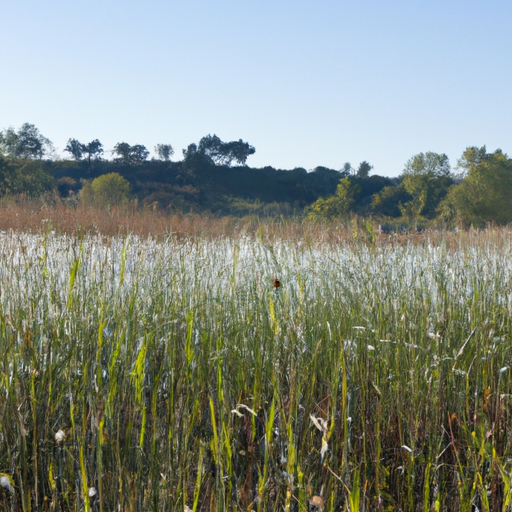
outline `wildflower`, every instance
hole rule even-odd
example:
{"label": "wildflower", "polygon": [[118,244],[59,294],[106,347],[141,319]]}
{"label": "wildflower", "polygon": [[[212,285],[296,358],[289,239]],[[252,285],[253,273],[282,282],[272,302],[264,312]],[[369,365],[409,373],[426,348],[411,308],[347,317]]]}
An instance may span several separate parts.
{"label": "wildflower", "polygon": [[272,277],[272,283],[274,288],[279,288],[281,285],[281,283],[279,279],[273,276]]}
{"label": "wildflower", "polygon": [[88,494],[91,499],[92,498],[97,495],[97,491],[95,487],[91,487],[90,489],[89,487]]}
{"label": "wildflower", "polygon": [[14,483],[11,477],[8,475],[4,473],[0,473],[0,486],[7,490],[12,494],[14,494],[14,486],[13,488]]}
{"label": "wildflower", "polygon": [[65,440],[66,436],[65,432],[63,430],[59,429],[55,434],[55,440],[57,444],[60,444]]}

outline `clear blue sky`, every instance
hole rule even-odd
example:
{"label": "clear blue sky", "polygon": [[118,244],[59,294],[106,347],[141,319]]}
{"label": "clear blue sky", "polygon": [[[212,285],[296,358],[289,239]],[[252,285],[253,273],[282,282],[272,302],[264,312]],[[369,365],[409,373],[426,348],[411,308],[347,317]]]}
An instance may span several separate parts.
{"label": "clear blue sky", "polygon": [[477,145],[512,153],[512,0],[236,0],[15,0],[2,0],[0,23],[0,130],[31,122],[62,151],[70,137],[85,142],[98,138],[108,150],[118,142],[146,145],[151,151],[157,143],[172,143],[180,160],[182,149],[211,132],[224,140],[243,139],[256,147],[256,154],[248,160],[248,165],[284,168],[325,166],[340,169],[347,160],[356,166],[365,159],[374,165],[374,173],[391,176],[400,174],[407,159],[419,152],[432,151],[447,154],[453,166],[466,146]]}

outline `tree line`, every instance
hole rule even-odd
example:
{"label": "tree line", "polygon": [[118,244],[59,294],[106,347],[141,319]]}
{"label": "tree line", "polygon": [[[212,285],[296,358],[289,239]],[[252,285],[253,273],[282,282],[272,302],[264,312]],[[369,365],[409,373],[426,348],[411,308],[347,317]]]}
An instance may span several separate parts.
{"label": "tree line", "polygon": [[305,213],[311,220],[323,220],[346,216],[352,214],[369,215],[390,221],[398,221],[408,225],[423,225],[443,223],[447,225],[480,226],[490,223],[504,225],[512,222],[512,160],[500,148],[490,153],[483,147],[468,147],[457,162],[454,173],[451,167],[447,155],[432,152],[420,153],[414,156],[407,161],[402,172],[394,184],[386,186],[365,201],[362,193],[365,179],[357,176],[347,176],[341,179],[334,194],[327,198],[321,198],[306,208]]}
{"label": "tree line", "polygon": [[[51,141],[42,135],[33,124],[25,123],[17,132],[11,127],[0,133],[0,149],[4,155],[15,158],[32,159],[41,159],[45,156],[54,154],[54,147]],[[232,165],[233,161],[240,165],[246,165],[247,158],[255,152],[255,148],[241,139],[237,141],[224,142],[216,135],[207,135],[201,139],[198,145],[194,143],[189,145],[183,152],[184,158],[190,158],[194,155],[200,155],[211,160],[218,165]],[[69,138],[64,151],[70,154],[75,161],[80,161],[85,158],[89,165],[93,160],[101,160],[104,154],[103,144],[97,139],[87,143],[82,143],[74,138]],[[147,160],[150,153],[145,145],[139,144],[131,145],[125,142],[120,142],[115,145],[111,152],[114,156],[115,161],[131,165],[140,164]],[[164,161],[169,161],[174,154],[174,150],[171,144],[157,144],[154,149],[159,158]]]}
{"label": "tree line", "polygon": [[141,205],[184,211],[209,212],[216,215],[302,215],[314,222],[342,220],[355,215],[379,219],[383,224],[413,226],[430,225],[442,223],[446,225],[483,225],[487,223],[506,224],[512,222],[512,161],[501,149],[489,153],[485,146],[466,148],[453,170],[446,155],[432,152],[419,153],[408,160],[398,178],[389,178],[372,173],[373,167],[365,160],[355,169],[347,162],[338,170],[319,166],[309,172],[305,169],[282,170],[271,167],[252,168],[247,165],[248,157],[255,153],[255,148],[243,140],[224,142],[216,135],[208,135],[184,149],[182,160],[173,161],[174,147],[167,142],[154,147],[156,158],[149,159],[150,151],[142,144],[117,143],[111,151],[112,159],[106,159],[103,144],[97,139],[84,143],[70,137],[65,148],[68,159],[56,159],[54,145],[33,125],[26,123],[18,130],[8,128],[0,133],[0,195],[27,193],[35,196],[57,187],[62,196],[77,200],[110,203],[136,198]]}

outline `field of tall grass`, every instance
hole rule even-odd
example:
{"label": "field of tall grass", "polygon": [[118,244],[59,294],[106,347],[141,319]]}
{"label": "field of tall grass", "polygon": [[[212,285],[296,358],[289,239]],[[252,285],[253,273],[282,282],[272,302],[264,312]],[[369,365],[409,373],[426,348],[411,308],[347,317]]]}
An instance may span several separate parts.
{"label": "field of tall grass", "polygon": [[187,234],[147,237],[5,232],[0,237],[0,510],[203,511],[512,510],[512,231],[504,230],[425,236],[418,240],[390,237],[357,239],[316,233],[298,237],[263,229],[215,236]]}

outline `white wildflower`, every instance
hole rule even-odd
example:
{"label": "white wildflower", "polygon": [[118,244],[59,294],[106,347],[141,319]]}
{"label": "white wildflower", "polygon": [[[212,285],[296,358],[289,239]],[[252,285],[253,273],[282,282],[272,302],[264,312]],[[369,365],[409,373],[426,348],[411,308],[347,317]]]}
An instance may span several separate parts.
{"label": "white wildflower", "polygon": [[90,498],[91,498],[95,496],[96,496],[97,492],[96,488],[94,487],[90,487],[92,488],[89,488],[88,494]]}

